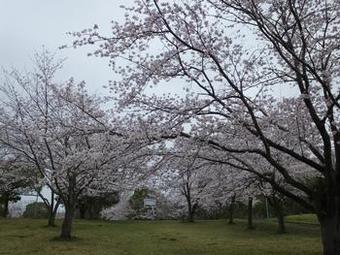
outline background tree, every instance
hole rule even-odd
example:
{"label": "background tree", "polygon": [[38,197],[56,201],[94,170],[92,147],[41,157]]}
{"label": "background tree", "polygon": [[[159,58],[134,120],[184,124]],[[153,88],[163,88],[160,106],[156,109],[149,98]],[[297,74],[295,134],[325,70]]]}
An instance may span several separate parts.
{"label": "background tree", "polygon": [[0,162],[0,203],[2,206],[2,215],[5,219],[9,213],[9,202],[15,203],[21,199],[20,195],[24,192],[28,190],[31,185],[30,181],[28,177],[29,176],[27,170],[24,165],[21,164],[19,158],[13,158],[13,155],[6,154]]}
{"label": "background tree", "polygon": [[78,199],[78,203],[77,207],[79,214],[79,218],[84,219],[99,219],[100,217],[100,213],[105,209],[113,206],[119,202],[119,196],[118,192],[112,192],[108,190],[109,191],[105,191],[95,192],[95,194],[87,193],[89,194],[82,194],[82,196]]}

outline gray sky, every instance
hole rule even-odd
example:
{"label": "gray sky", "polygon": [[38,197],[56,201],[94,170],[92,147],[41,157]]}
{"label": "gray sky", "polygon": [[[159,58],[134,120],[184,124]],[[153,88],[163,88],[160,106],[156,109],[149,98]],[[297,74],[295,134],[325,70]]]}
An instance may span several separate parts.
{"label": "gray sky", "polygon": [[[13,67],[30,70],[31,58],[35,50],[39,51],[43,45],[48,49],[52,51],[56,50],[59,46],[72,43],[73,38],[65,33],[80,31],[98,24],[102,32],[110,32],[110,20],[121,20],[124,16],[124,11],[118,6],[133,4],[134,0],[0,0],[0,65],[6,68]],[[87,57],[87,53],[92,51],[85,47],[78,49],[68,49],[62,50],[60,56],[68,58],[63,70],[59,74],[58,79],[65,80],[72,76],[78,81],[85,80],[90,92],[102,95],[107,92],[103,87],[110,79],[114,79],[113,73],[108,66],[108,60],[92,57]],[[275,92],[281,95],[281,92]],[[287,90],[285,93],[289,94]]]}
{"label": "gray sky", "polygon": [[[66,32],[79,31],[97,24],[105,31],[109,31],[110,21],[122,18],[124,14],[119,7],[119,5],[133,3],[133,0],[0,0],[0,65],[6,68],[11,67],[30,70],[31,58],[35,50],[40,51],[42,44],[48,49],[53,51],[63,44],[70,44],[73,38],[65,34]],[[66,79],[72,76],[77,80],[85,80],[90,91],[93,92],[103,92],[102,86],[107,84],[113,73],[108,67],[107,60],[86,56],[88,50],[84,49],[68,49],[62,51],[60,56],[67,57],[68,59],[63,70],[59,75],[58,79]]]}

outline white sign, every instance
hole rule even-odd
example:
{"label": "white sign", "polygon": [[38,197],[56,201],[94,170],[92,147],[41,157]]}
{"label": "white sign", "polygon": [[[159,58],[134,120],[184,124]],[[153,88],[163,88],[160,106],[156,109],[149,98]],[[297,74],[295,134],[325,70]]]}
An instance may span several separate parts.
{"label": "white sign", "polygon": [[144,206],[152,206],[150,207],[156,206],[156,199],[152,198],[145,198],[144,201]]}

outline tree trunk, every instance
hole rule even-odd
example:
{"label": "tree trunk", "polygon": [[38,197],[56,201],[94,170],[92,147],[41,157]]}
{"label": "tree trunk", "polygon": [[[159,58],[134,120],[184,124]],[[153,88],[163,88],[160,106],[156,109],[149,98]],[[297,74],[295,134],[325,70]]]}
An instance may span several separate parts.
{"label": "tree trunk", "polygon": [[188,203],[188,221],[190,222],[194,222],[195,213],[196,209],[196,204],[192,205],[191,203],[192,202]]}
{"label": "tree trunk", "polygon": [[59,198],[54,205],[54,195],[52,195],[52,199],[53,199],[51,204],[49,206],[48,204],[46,205],[48,209],[49,213],[48,222],[48,227],[54,227],[56,226],[55,221],[56,215],[61,201]]}
{"label": "tree trunk", "polygon": [[254,229],[253,222],[253,199],[254,198],[250,197],[248,199],[248,222],[247,229],[251,230]]}
{"label": "tree trunk", "polygon": [[281,205],[280,201],[275,200],[273,204],[273,205],[278,222],[278,233],[281,234],[286,233],[285,223],[284,220],[284,216],[282,204]]}
{"label": "tree trunk", "polygon": [[278,232],[279,234],[283,234],[286,233],[286,229],[284,220],[284,216],[281,212],[281,214],[278,214],[277,218],[278,222]]}
{"label": "tree trunk", "polygon": [[284,219],[283,204],[282,200],[274,195],[272,197],[268,198],[270,204],[273,208],[275,212],[275,214],[277,218],[278,223],[278,227],[277,232],[280,234],[286,233],[286,231]]}
{"label": "tree trunk", "polygon": [[63,222],[61,231],[60,238],[64,240],[71,240],[72,225],[73,221],[74,213],[74,208],[71,206],[65,206],[65,213]]}
{"label": "tree trunk", "polygon": [[189,210],[188,219],[189,222],[194,222],[194,215],[192,211],[193,210]]}
{"label": "tree trunk", "polygon": [[185,195],[187,202],[188,211],[188,215],[187,217],[189,222],[194,222],[194,212],[195,210],[193,204],[192,206],[191,196],[190,187],[188,183],[185,184],[184,192],[183,194]]}
{"label": "tree trunk", "polygon": [[48,223],[48,227],[55,227],[55,215],[52,214],[54,213],[49,213]]}
{"label": "tree trunk", "polygon": [[81,219],[85,219],[86,211],[86,206],[84,205],[79,205],[79,218]]}
{"label": "tree trunk", "polygon": [[7,195],[5,195],[4,200],[4,204],[3,215],[1,215],[5,218],[7,218],[7,217],[9,213],[9,199]]}
{"label": "tree trunk", "polygon": [[[321,237],[323,248],[323,255],[340,255],[340,184],[340,180],[334,188],[330,185],[324,185],[319,187],[323,188],[323,191],[316,201],[315,207],[317,216],[320,224],[321,230]],[[340,179],[340,175],[337,175],[337,179]],[[327,189],[324,188],[327,187]]]}
{"label": "tree trunk", "polygon": [[96,214],[95,209],[96,208],[92,207],[91,208],[90,207],[88,211],[89,213],[89,219],[93,220],[94,219],[96,218]]}
{"label": "tree trunk", "polygon": [[53,210],[53,208],[50,208],[49,213],[48,223],[48,227],[54,227],[56,226],[55,222],[56,214],[57,210]]}
{"label": "tree trunk", "polygon": [[234,195],[233,195],[229,208],[229,219],[228,224],[234,224],[234,209],[236,196]]}
{"label": "tree trunk", "polygon": [[323,255],[339,255],[340,253],[340,224],[339,226],[340,220],[340,215],[336,214],[335,216],[329,217],[323,215],[323,216],[318,216],[321,227],[321,236],[323,247]]}

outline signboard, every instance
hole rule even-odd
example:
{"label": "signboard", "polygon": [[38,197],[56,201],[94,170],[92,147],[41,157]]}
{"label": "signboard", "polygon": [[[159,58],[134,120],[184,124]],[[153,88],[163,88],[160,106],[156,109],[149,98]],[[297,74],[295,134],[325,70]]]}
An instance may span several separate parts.
{"label": "signboard", "polygon": [[144,201],[144,205],[145,207],[149,206],[154,207],[156,206],[156,199],[152,198],[145,198]]}

